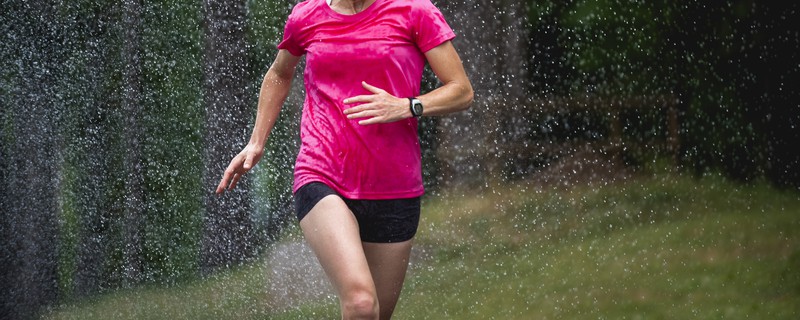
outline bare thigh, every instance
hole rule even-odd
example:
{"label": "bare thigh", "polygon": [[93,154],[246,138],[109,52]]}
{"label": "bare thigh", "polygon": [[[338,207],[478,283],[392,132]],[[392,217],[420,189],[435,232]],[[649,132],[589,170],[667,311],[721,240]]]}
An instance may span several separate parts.
{"label": "bare thigh", "polygon": [[390,319],[399,298],[405,277],[412,245],[412,240],[396,243],[372,243],[364,242],[363,247],[376,288],[380,307],[380,319]]}
{"label": "bare thigh", "polygon": [[350,292],[376,291],[369,267],[360,238],[357,221],[341,198],[333,194],[320,200],[300,222],[305,238],[314,252],[336,291],[341,299]]}

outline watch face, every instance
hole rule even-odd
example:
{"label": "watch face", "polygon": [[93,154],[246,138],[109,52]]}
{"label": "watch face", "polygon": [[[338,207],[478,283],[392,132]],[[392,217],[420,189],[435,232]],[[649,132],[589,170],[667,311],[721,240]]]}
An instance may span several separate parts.
{"label": "watch face", "polygon": [[414,99],[413,101],[412,99],[412,114],[415,116],[421,116],[423,112],[423,108],[421,102],[420,104],[419,100]]}

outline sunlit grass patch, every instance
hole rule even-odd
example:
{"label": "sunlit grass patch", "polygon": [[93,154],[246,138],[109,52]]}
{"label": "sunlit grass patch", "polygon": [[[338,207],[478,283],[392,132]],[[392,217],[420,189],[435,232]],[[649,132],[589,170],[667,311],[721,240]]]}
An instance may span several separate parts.
{"label": "sunlit grass patch", "polygon": [[800,201],[796,193],[779,191],[764,185],[739,185],[714,176],[699,179],[669,175],[594,188],[590,187],[555,191],[541,191],[520,184],[503,195],[483,195],[483,203],[472,208],[469,197],[434,200],[426,214],[418,242],[434,250],[432,266],[411,279],[399,309],[399,318],[505,319],[604,318],[614,319],[749,318],[794,319],[799,313],[800,295],[797,277],[800,242]]}
{"label": "sunlit grass patch", "polygon": [[255,263],[221,273],[206,279],[177,284],[173,286],[162,286],[150,285],[133,289],[122,290],[89,298],[68,306],[63,306],[45,315],[44,319],[188,319],[251,318],[255,315],[267,314],[269,310],[265,302],[269,301],[265,285],[268,273],[264,264]]}
{"label": "sunlit grass patch", "polygon": [[[51,308],[43,314],[42,319],[78,319],[82,320],[101,319],[228,319],[333,319],[339,317],[338,305],[332,304],[333,299],[313,300],[296,300],[290,305],[283,305],[281,301],[297,297],[277,297],[278,292],[269,290],[274,262],[269,259],[274,258],[270,253],[281,244],[273,244],[262,258],[243,265],[219,272],[206,278],[181,282],[166,286],[153,284],[101,294]],[[291,229],[284,233],[283,241],[293,243],[301,240],[299,230]],[[301,274],[307,270],[297,269]]]}

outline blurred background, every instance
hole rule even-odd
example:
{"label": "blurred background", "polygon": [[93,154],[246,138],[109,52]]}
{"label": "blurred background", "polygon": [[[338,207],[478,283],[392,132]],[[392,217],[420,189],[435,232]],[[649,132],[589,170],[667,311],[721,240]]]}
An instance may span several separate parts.
{"label": "blurred background", "polygon": [[[800,78],[798,4],[739,0],[721,2],[596,0],[574,1],[434,1],[458,36],[454,41],[477,93],[470,111],[445,117],[420,120],[426,194],[415,260],[396,316],[403,319],[658,318],[752,318],[793,319],[800,315],[800,168]],[[174,318],[256,318],[293,319],[336,318],[336,300],[315,285],[295,293],[285,287],[303,287],[296,279],[276,286],[274,282],[299,269],[275,267],[301,253],[290,192],[303,96],[300,71],[262,161],[232,193],[217,198],[212,193],[231,157],[247,143],[255,114],[258,87],[275,54],[286,18],[297,1],[261,0],[149,1],[36,1],[0,0],[0,315],[1,319]],[[422,82],[426,92],[439,84],[428,69]]]}

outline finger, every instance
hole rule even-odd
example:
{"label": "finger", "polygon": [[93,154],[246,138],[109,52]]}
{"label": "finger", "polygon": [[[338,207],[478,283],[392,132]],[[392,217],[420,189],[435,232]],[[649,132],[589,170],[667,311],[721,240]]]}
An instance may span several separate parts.
{"label": "finger", "polygon": [[373,117],[371,118],[359,121],[358,124],[361,125],[368,125],[380,123],[382,122],[382,117]]}
{"label": "finger", "polygon": [[369,91],[376,94],[385,92],[384,90],[377,87],[373,86],[369,84],[365,81],[362,81],[362,86]]}
{"label": "finger", "polygon": [[235,188],[236,185],[242,176],[242,174],[235,174],[232,180],[230,185],[227,190],[229,190],[229,191]]}
{"label": "finger", "polygon": [[373,117],[373,115],[365,111],[366,112],[355,113],[357,114],[352,114],[347,116],[348,119],[355,119],[362,118]]}
{"label": "finger", "polygon": [[358,95],[360,96],[356,96],[344,99],[343,102],[345,104],[349,104],[362,102],[364,103],[368,102],[372,102],[374,100],[374,96],[372,95]]}
{"label": "finger", "polygon": [[248,170],[252,168],[253,162],[253,157],[252,153],[248,153],[245,159],[243,166],[244,170]]}
{"label": "finger", "polygon": [[237,156],[233,158],[224,172],[223,177],[218,187],[218,193],[222,193],[228,187],[231,180],[236,174],[237,169],[241,164],[242,160],[241,155],[237,155]]}
{"label": "finger", "polygon": [[347,113],[347,118],[350,119],[362,118],[379,116],[380,115],[379,111],[374,110],[370,109],[362,109],[362,110],[348,114]]}
{"label": "finger", "polygon": [[217,187],[215,191],[216,194],[221,194],[224,190],[224,185],[225,181],[224,180],[220,182],[220,183]]}
{"label": "finger", "polygon": [[216,193],[219,194],[223,192],[226,188],[231,177],[232,172],[228,170],[226,170],[216,190]]}
{"label": "finger", "polygon": [[347,118],[350,119],[367,118],[359,121],[358,124],[365,125],[385,122],[389,122],[387,117],[383,115],[378,111],[374,110],[365,110],[363,111],[347,115]]}
{"label": "finger", "polygon": [[357,106],[346,109],[343,111],[345,115],[350,115],[373,109],[374,109],[374,104],[372,103],[366,103]]}

